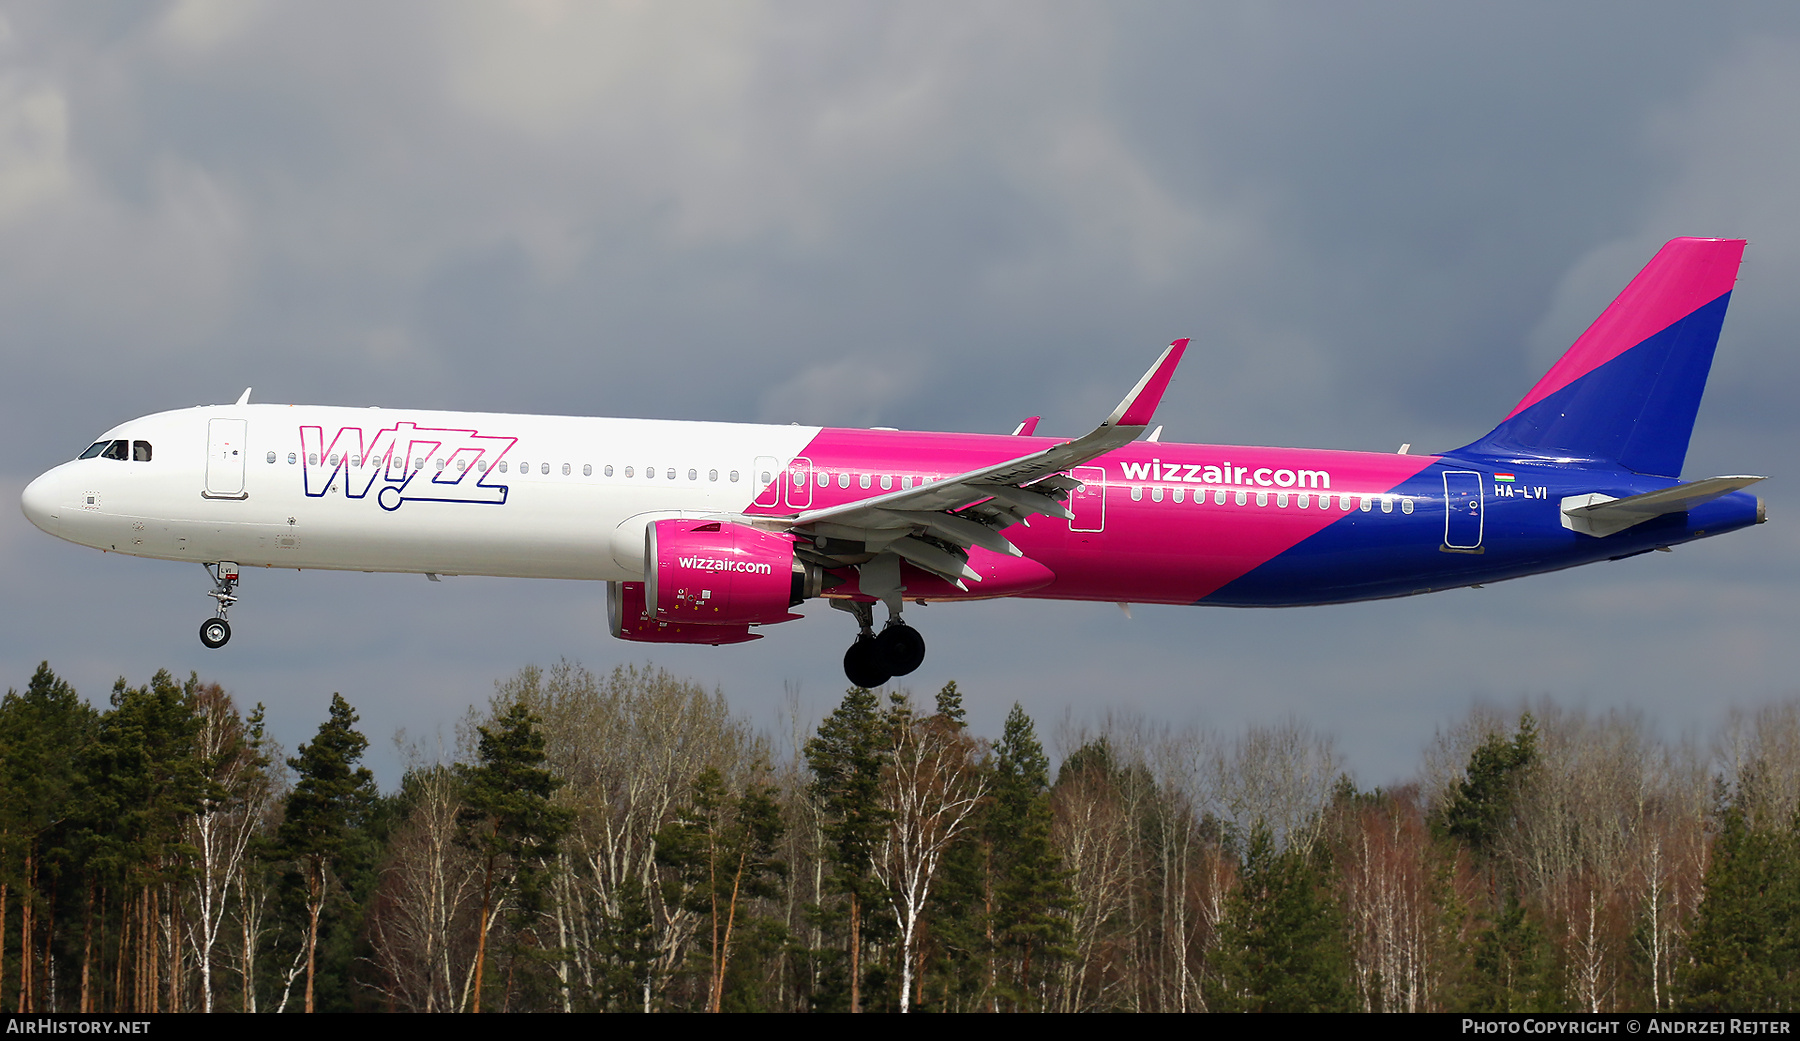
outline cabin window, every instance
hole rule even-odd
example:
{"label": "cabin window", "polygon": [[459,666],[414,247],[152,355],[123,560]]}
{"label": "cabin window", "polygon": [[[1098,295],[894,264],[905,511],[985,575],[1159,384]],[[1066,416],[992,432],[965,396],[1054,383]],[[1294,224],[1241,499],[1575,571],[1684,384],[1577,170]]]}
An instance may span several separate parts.
{"label": "cabin window", "polygon": [[547,462],[540,462],[540,474],[547,475],[550,473],[550,464]]}
{"label": "cabin window", "polygon": [[729,478],[730,482],[735,483],[739,481],[739,471],[733,470],[729,472]]}
{"label": "cabin window", "polygon": [[859,482],[860,488],[866,490],[871,488],[872,484],[872,475],[867,473],[859,474]]}
{"label": "cabin window", "polygon": [[307,453],[307,465],[312,466],[317,466],[319,462],[318,453]]}
{"label": "cabin window", "polygon": [[1227,494],[1226,490],[1221,488],[1216,490],[1214,494],[1214,499],[1215,505],[1225,505],[1227,500]]}
{"label": "cabin window", "polygon": [[608,464],[603,469],[604,476],[611,477],[615,474],[612,465]]}
{"label": "cabin window", "polygon": [[1373,504],[1371,498],[1365,495],[1360,498],[1360,508],[1361,512],[1370,512]]}
{"label": "cabin window", "polygon": [[565,462],[560,469],[563,476],[572,476],[572,464]]}
{"label": "cabin window", "polygon": [[1238,490],[1235,494],[1235,504],[1241,507],[1247,505],[1247,492],[1243,490]]}
{"label": "cabin window", "polygon": [[327,465],[334,468],[338,465],[339,457],[336,453],[331,453],[327,458]]}
{"label": "cabin window", "polygon": [[766,486],[772,482],[772,474],[768,471],[762,471],[760,474],[760,483],[765,486]]}
{"label": "cabin window", "polygon": [[1184,500],[1185,488],[1177,486],[1172,491],[1172,501],[1175,503],[1182,503]]}
{"label": "cabin window", "polygon": [[851,475],[848,471],[838,473],[838,486],[843,489],[848,489],[851,484]]}
{"label": "cabin window", "polygon": [[440,472],[445,469],[446,463],[444,459],[440,458],[435,460],[435,469]]}
{"label": "cabin window", "polygon": [[880,479],[880,483],[882,491],[888,491],[892,489],[892,479],[891,475],[883,474]]}
{"label": "cabin window", "polygon": [[1394,505],[1393,497],[1386,495],[1382,495],[1380,504],[1382,512],[1392,514]]}
{"label": "cabin window", "polygon": [[149,441],[133,441],[132,452],[133,461],[140,462],[150,462],[152,457],[152,449]]}
{"label": "cabin window", "polygon": [[711,482],[716,482],[720,475],[716,469],[710,469],[708,472],[708,480]]}
{"label": "cabin window", "polygon": [[287,456],[287,461],[289,465],[293,465],[297,463],[297,453],[290,452]]}
{"label": "cabin window", "polygon": [[818,487],[825,488],[829,486],[830,482],[830,473],[822,470],[818,472],[816,480]]}
{"label": "cabin window", "polygon": [[1403,514],[1410,515],[1413,513],[1415,508],[1413,499],[1409,497],[1401,497],[1401,509]]}
{"label": "cabin window", "polygon": [[1302,509],[1306,509],[1310,507],[1310,502],[1311,498],[1310,494],[1301,493],[1297,495],[1296,507]]}
{"label": "cabin window", "polygon": [[644,476],[648,479],[654,479],[656,475],[656,471],[653,466],[644,468]]}
{"label": "cabin window", "polygon": [[634,468],[630,466],[625,466],[623,473],[623,477],[630,478],[634,476]]}
{"label": "cabin window", "polygon": [[1164,495],[1164,489],[1160,486],[1156,486],[1151,489],[1151,498],[1153,502],[1162,502]]}
{"label": "cabin window", "polygon": [[[1353,500],[1351,496],[1346,495],[1339,497],[1340,510],[1346,512],[1350,511],[1353,507]],[[1329,497],[1325,497],[1326,505],[1328,509],[1329,501]]]}
{"label": "cabin window", "polygon": [[1276,493],[1276,504],[1277,508],[1287,508],[1289,497],[1287,493]]}
{"label": "cabin window", "polygon": [[1269,498],[1269,493],[1260,491],[1256,493],[1256,504],[1259,508],[1268,506]]}
{"label": "cabin window", "polygon": [[697,480],[698,474],[696,469],[689,469],[687,475],[687,479],[691,481]]}
{"label": "cabin window", "polygon": [[478,459],[476,462],[476,467],[479,472],[485,474],[488,468],[488,464],[485,459]]}
{"label": "cabin window", "polygon": [[1143,491],[1141,486],[1134,486],[1130,488],[1130,497],[1132,501],[1142,501]]}
{"label": "cabin window", "polygon": [[591,464],[584,464],[582,470],[584,478],[592,476],[593,469]]}
{"label": "cabin window", "polygon": [[502,473],[508,472],[509,463],[503,460],[497,464],[498,470]]}
{"label": "cabin window", "polygon": [[267,464],[274,464],[277,460],[277,456],[275,452],[271,451],[267,453],[266,460]]}

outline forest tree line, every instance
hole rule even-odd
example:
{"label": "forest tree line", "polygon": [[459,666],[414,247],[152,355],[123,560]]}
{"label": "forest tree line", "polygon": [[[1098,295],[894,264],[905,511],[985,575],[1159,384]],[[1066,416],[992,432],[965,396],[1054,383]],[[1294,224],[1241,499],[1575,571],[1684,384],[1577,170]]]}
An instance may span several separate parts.
{"label": "forest tree line", "polygon": [[0,703],[0,1007],[17,1012],[296,1011],[1437,1011],[1795,1010],[1800,997],[1800,702],[1734,715],[1712,745],[1659,740],[1635,713],[1584,714],[1544,701],[1513,717],[1479,709],[1437,736],[1415,781],[1390,789],[1358,790],[1325,737],[1295,722],[1224,737],[1115,718],[1061,727],[1055,764],[1035,723],[1016,704],[997,738],[970,733],[956,683],[930,697],[852,689],[826,717],[775,742],[730,711],[723,696],[653,668],[621,668],[604,677],[567,663],[508,678],[444,750],[413,745],[397,791],[377,789],[353,708],[337,695],[314,737],[289,754],[220,686],[160,674],[92,706],[46,665]]}

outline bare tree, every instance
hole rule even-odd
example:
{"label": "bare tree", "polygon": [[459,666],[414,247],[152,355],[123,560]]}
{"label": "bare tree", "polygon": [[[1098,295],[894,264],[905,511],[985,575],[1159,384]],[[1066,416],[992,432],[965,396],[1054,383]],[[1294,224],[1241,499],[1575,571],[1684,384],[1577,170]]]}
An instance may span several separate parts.
{"label": "bare tree", "polygon": [[1341,823],[1340,859],[1347,915],[1350,922],[1358,992],[1365,1011],[1420,1012],[1437,1008],[1436,927],[1440,910],[1432,894],[1431,846],[1424,811],[1415,788],[1408,787],[1349,805]]}
{"label": "bare tree", "polygon": [[917,718],[906,695],[898,695],[889,716],[893,742],[883,776],[882,797],[889,814],[888,828],[876,847],[872,867],[877,880],[886,888],[901,940],[900,1012],[909,1012],[916,971],[913,956],[918,927],[930,894],[932,882],[945,851],[967,825],[988,788],[984,766],[985,750],[955,723],[939,715]]}
{"label": "bare tree", "polygon": [[1322,811],[1330,799],[1332,789],[1343,770],[1331,737],[1318,734],[1295,718],[1270,727],[1252,727],[1229,745],[1216,745],[1212,757],[1212,787],[1222,816],[1233,823],[1239,836],[1248,836],[1255,823],[1266,824],[1278,848],[1295,847],[1303,854],[1309,852],[1322,827]]}
{"label": "bare tree", "polygon": [[672,819],[698,775],[710,765],[733,784],[764,751],[742,722],[733,717],[721,694],[676,679],[663,670],[618,667],[603,681],[585,668],[565,661],[546,672],[531,667],[497,686],[496,703],[522,702],[541,722],[549,768],[563,783],[554,800],[576,814],[549,885],[551,922],[564,942],[565,958],[556,970],[564,981],[583,980],[590,988],[600,977],[599,928],[620,915],[627,892],[642,892],[654,906],[659,954],[653,975],[641,983],[641,1006],[650,1010],[656,985],[682,963],[698,923],[692,911],[662,900],[655,854],[655,833]]}
{"label": "bare tree", "polygon": [[446,763],[425,763],[414,748],[401,795],[411,803],[408,816],[390,843],[376,903],[369,916],[369,936],[375,962],[383,972],[386,994],[398,1007],[417,1012],[462,1011],[469,998],[470,945],[473,938],[472,906],[478,887],[478,866],[466,846],[457,842],[457,816],[462,805],[455,776]]}
{"label": "bare tree", "polygon": [[188,885],[192,911],[180,920],[198,969],[202,1012],[214,1010],[214,952],[227,917],[229,898],[245,867],[250,841],[267,827],[270,806],[275,797],[262,740],[262,706],[258,706],[247,725],[229,695],[217,683],[197,686],[193,711],[201,718],[195,746],[205,784],[194,813],[182,823],[187,844],[192,850]]}

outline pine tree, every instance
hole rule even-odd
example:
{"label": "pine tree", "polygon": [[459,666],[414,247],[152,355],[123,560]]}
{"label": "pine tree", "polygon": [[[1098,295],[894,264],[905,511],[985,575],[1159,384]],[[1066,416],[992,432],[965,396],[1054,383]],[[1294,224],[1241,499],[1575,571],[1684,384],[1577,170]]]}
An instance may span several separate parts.
{"label": "pine tree", "polygon": [[1472,974],[1465,998],[1458,1004],[1469,1011],[1492,1013],[1551,1012],[1563,1010],[1562,988],[1556,976],[1553,951],[1549,940],[1539,922],[1520,901],[1509,884],[1491,924],[1473,937]]}
{"label": "pine tree", "polygon": [[54,921],[55,882],[65,866],[73,870],[81,861],[72,846],[78,839],[77,815],[85,785],[81,760],[97,726],[97,716],[68,683],[57,677],[45,662],[39,666],[23,694],[10,689],[0,701],[0,979],[6,978],[6,911],[15,893],[20,913],[20,1011],[32,1011],[47,982],[31,971],[38,957],[36,920],[48,910]]}
{"label": "pine tree", "polygon": [[1513,823],[1520,787],[1538,760],[1536,720],[1528,713],[1521,717],[1518,730],[1510,741],[1498,734],[1490,735],[1472,754],[1463,779],[1455,785],[1441,815],[1440,826],[1445,834],[1464,843],[1481,858],[1489,858]]}
{"label": "pine tree", "polygon": [[887,737],[875,694],[863,688],[851,688],[837,709],[821,723],[815,737],[807,742],[806,758],[815,778],[811,790],[826,812],[825,839],[831,844],[834,864],[834,883],[849,901],[850,1011],[862,1011],[862,958],[864,909],[882,897],[870,874],[875,847],[888,823],[880,801],[880,783]]}
{"label": "pine tree", "polygon": [[121,915],[119,961],[130,966],[123,979],[115,973],[114,1008],[123,1011],[180,1011],[180,988],[162,989],[165,973],[177,953],[160,927],[164,915],[177,909],[165,902],[185,860],[181,829],[197,808],[205,785],[195,743],[201,721],[194,709],[198,677],[179,684],[165,671],[158,671],[147,686],[131,688],[120,678],[112,692],[110,709],[102,715],[84,767],[90,782],[82,808],[86,862],[118,897]]}
{"label": "pine tree", "polygon": [[657,861],[675,869],[680,885],[672,900],[703,916],[708,926],[708,1011],[718,1012],[724,1009],[726,983],[736,933],[751,924],[743,907],[753,898],[771,898],[779,895],[779,882],[786,874],[786,865],[777,855],[779,842],[785,830],[771,787],[752,779],[740,793],[729,792],[717,768],[708,768],[696,779],[690,804],[679,811],[676,820],[659,831],[657,838]]}
{"label": "pine tree", "polygon": [[1705,879],[1702,898],[1688,944],[1691,963],[1679,979],[1678,1009],[1699,1012],[1789,1012],[1800,1006],[1800,866],[1800,838],[1793,827],[1759,827],[1748,817],[1742,792],[1725,811],[1713,850],[1713,864]]}
{"label": "pine tree", "polygon": [[515,888],[521,913],[533,910],[538,892],[538,869],[545,859],[555,855],[558,842],[570,825],[571,814],[550,802],[560,783],[545,766],[545,740],[532,713],[522,701],[514,701],[492,725],[479,727],[478,764],[463,771],[467,807],[461,818],[466,842],[484,859],[483,884],[473,991],[473,1011],[480,1013],[486,956],[497,871],[508,872],[501,884]]}
{"label": "pine tree", "polygon": [[379,798],[371,771],[357,765],[368,743],[355,726],[358,716],[339,694],[333,694],[328,718],[310,744],[303,744],[287,764],[296,771],[297,781],[287,801],[285,815],[276,840],[283,856],[296,863],[302,876],[307,917],[305,1012],[315,1011],[315,974],[320,923],[329,895],[333,870],[343,861],[349,830],[362,825]]}
{"label": "pine tree", "polygon": [[1254,828],[1240,883],[1230,896],[1214,962],[1216,976],[1208,981],[1208,1004],[1214,1011],[1351,1012],[1356,1008],[1347,935],[1341,905],[1329,886],[1323,864],[1323,844],[1309,854],[1292,847],[1277,853],[1270,831],[1259,822]]}
{"label": "pine tree", "polygon": [[1016,702],[1007,718],[1000,744],[996,747],[992,802],[982,829],[991,853],[990,890],[991,948],[1010,963],[1005,974],[993,971],[993,1001],[1005,997],[1015,1009],[1035,1009],[1041,978],[1046,978],[1054,962],[1068,954],[1069,912],[1074,898],[1053,841],[1048,761],[1030,718]]}
{"label": "pine tree", "polygon": [[952,727],[959,731],[966,727],[963,699],[955,681],[951,680],[937,693],[935,700],[936,714]]}

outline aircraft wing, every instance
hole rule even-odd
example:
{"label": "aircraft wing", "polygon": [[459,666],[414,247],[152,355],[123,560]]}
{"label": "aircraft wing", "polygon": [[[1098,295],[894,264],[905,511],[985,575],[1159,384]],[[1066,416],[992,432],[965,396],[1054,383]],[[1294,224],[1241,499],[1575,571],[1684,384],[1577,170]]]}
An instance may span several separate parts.
{"label": "aircraft wing", "polygon": [[1682,512],[1765,479],[1759,476],[1738,475],[1709,478],[1621,499],[1595,493],[1564,498],[1561,503],[1564,526],[1572,530],[1597,537],[1604,537],[1664,514]]}
{"label": "aircraft wing", "polygon": [[804,512],[783,520],[783,527],[816,535],[813,553],[826,566],[848,566],[888,552],[961,586],[961,579],[980,580],[966,561],[967,550],[976,546],[1012,556],[1021,555],[1000,530],[1039,514],[1068,519],[1072,515],[1063,503],[1069,492],[1081,485],[1065,472],[1130,442],[1145,430],[1189,342],[1185,337],[1170,344],[1112,413],[1089,434],[1050,448],[965,473],[848,504]]}

